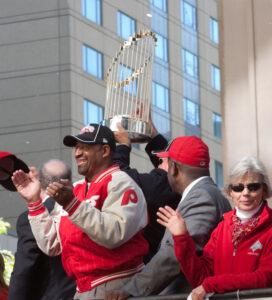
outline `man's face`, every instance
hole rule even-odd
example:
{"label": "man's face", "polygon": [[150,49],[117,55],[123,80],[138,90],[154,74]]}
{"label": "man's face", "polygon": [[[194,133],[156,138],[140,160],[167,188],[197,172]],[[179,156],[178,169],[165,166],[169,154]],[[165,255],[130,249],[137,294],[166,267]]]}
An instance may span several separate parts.
{"label": "man's face", "polygon": [[102,158],[103,152],[102,145],[98,144],[87,144],[79,142],[76,143],[74,155],[77,163],[78,169],[78,173],[84,176],[88,179],[92,179],[97,173],[100,169],[101,165],[103,161],[103,156]]}

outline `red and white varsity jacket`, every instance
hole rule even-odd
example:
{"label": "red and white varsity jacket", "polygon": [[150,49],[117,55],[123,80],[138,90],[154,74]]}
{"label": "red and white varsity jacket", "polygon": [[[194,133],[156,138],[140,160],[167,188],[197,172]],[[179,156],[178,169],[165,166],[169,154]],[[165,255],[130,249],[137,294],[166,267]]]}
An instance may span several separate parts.
{"label": "red and white varsity jacket", "polygon": [[61,253],[63,265],[68,275],[77,282],[78,292],[85,292],[102,283],[111,280],[131,275],[143,269],[143,256],[148,252],[148,245],[142,234],[142,230],[147,224],[148,217],[145,198],[140,188],[126,173],[121,170],[115,165],[101,172],[89,185],[84,179],[74,184],[74,199],[63,208],[58,205],[50,214],[41,202],[29,205],[29,218],[32,230],[39,246],[46,254],[53,256]]}
{"label": "red and white varsity jacket", "polygon": [[256,288],[261,288],[270,287],[272,282],[272,211],[266,203],[263,210],[258,224],[256,228],[242,239],[235,252],[232,240],[233,224],[232,217],[236,210],[224,214],[224,219],[213,232],[210,239],[203,250],[203,256],[199,257],[196,255],[194,243],[187,232],[185,235],[173,236],[175,244],[175,252],[181,268],[189,283],[194,287],[202,284],[207,293],[214,292],[222,293],[230,290]]}

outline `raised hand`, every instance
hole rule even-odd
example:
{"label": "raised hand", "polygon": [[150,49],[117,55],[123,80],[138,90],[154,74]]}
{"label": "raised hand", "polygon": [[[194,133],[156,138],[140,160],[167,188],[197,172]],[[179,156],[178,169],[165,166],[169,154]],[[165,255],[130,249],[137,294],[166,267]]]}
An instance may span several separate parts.
{"label": "raised hand", "polygon": [[118,131],[115,131],[113,132],[115,137],[116,142],[120,144],[124,144],[128,146],[129,147],[131,147],[131,141],[128,133],[122,126],[120,122],[119,122],[115,125],[117,125]]}
{"label": "raised hand", "polygon": [[69,180],[67,179],[61,179],[61,182],[54,182],[48,185],[47,189],[46,190],[46,194],[53,198],[56,202],[62,206],[64,206],[70,202],[70,200],[72,200],[74,196],[73,191],[73,186]]}
{"label": "raised hand", "polygon": [[15,186],[20,195],[26,200],[28,204],[34,203],[40,201],[40,197],[41,187],[40,183],[38,179],[32,171],[30,171],[27,175],[24,171],[20,170],[18,170],[13,173],[12,179],[13,183]]}
{"label": "raised hand", "polygon": [[156,221],[165,227],[169,229],[170,232],[174,235],[181,235],[186,233],[187,231],[185,220],[182,217],[176,209],[176,211],[171,208],[172,207],[166,206],[165,207],[165,208],[160,207],[158,213],[157,211],[157,216],[160,218]]}

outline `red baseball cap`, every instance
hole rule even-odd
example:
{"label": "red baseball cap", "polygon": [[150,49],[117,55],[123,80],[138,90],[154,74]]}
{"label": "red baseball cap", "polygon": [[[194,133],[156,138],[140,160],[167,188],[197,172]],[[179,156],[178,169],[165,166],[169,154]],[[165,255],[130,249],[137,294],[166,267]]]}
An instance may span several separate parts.
{"label": "red baseball cap", "polygon": [[29,169],[27,165],[21,160],[17,158],[14,154],[7,152],[0,151],[0,184],[5,188],[10,191],[17,191],[17,190],[13,183],[11,179],[13,172],[20,169],[27,173],[29,172]]}
{"label": "red baseball cap", "polygon": [[195,136],[182,136],[184,137],[179,137],[173,140],[171,144],[167,146],[166,151],[160,152],[157,155],[157,157],[164,158],[169,157],[178,162],[191,166],[205,168],[209,168],[209,160],[210,162],[209,154],[209,150],[206,144],[199,138]]}

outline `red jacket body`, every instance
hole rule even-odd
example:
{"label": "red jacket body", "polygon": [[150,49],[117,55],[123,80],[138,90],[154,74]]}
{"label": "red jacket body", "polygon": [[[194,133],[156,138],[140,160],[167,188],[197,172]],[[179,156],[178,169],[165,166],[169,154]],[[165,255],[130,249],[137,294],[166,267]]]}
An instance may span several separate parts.
{"label": "red jacket body", "polygon": [[224,219],[213,232],[210,239],[203,250],[203,256],[199,257],[196,255],[195,246],[193,241],[188,234],[178,236],[174,236],[175,246],[175,252],[180,264],[181,269],[189,282],[194,287],[202,284],[206,292],[217,292],[222,293],[229,290],[256,288],[262,288],[272,286],[272,210],[265,204],[259,222],[256,228],[242,239],[235,252],[232,240],[232,234],[234,226],[232,216],[236,213],[235,209],[232,211],[224,214]]}

